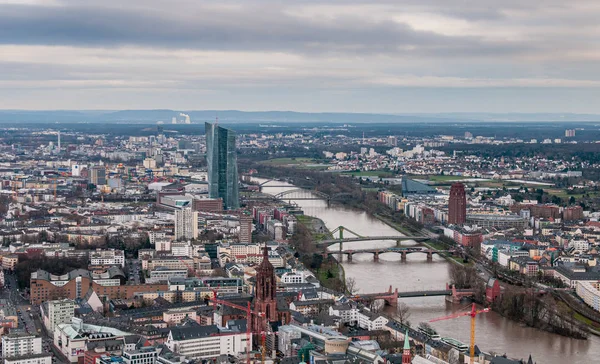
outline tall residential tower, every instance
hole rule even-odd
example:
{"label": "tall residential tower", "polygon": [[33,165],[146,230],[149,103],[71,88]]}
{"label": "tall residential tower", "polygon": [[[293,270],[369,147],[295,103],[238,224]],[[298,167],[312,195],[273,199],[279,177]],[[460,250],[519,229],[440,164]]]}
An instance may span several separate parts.
{"label": "tall residential tower", "polygon": [[224,208],[230,210],[239,208],[238,176],[236,148],[236,133],[232,130],[221,127],[216,124],[205,123],[206,139],[206,147],[207,151],[206,156],[208,167],[209,198],[223,198]]}

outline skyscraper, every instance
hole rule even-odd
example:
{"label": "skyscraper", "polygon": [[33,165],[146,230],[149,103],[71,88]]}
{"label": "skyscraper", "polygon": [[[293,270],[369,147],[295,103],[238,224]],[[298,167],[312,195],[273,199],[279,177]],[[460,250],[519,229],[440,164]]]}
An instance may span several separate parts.
{"label": "skyscraper", "polygon": [[464,184],[460,183],[453,183],[450,190],[449,203],[448,224],[461,225],[466,222],[466,197],[465,188]]}
{"label": "skyscraper", "polygon": [[238,177],[236,147],[236,135],[234,131],[218,126],[217,124],[205,123],[206,137],[206,146],[207,152],[206,156],[208,167],[209,198],[223,198],[224,209],[239,209]]}

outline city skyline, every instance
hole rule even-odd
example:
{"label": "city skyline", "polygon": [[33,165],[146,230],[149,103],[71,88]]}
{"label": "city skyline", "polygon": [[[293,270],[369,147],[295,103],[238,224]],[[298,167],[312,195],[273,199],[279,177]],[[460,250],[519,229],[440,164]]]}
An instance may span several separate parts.
{"label": "city skyline", "polygon": [[329,1],[300,3],[267,1],[227,1],[222,3],[141,1],[118,2],[114,1],[32,0],[0,0],[0,109],[142,109],[156,107],[189,109],[292,110],[310,112],[371,112],[386,113],[419,112],[555,112],[600,113],[595,98],[600,87],[600,77],[596,65],[600,55],[595,49],[598,32],[596,21],[600,12],[600,5],[590,0],[571,2],[553,0],[542,3],[510,1],[499,4],[490,0],[466,4],[435,0],[425,1]]}

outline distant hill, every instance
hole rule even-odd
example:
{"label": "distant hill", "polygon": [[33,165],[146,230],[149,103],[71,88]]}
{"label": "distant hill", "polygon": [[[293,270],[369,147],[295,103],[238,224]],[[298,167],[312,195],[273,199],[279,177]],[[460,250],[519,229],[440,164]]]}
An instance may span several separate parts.
{"label": "distant hill", "polygon": [[161,121],[166,125],[171,123],[171,118],[176,117],[181,120],[180,112],[189,115],[194,124],[215,120],[218,115],[219,122],[230,123],[275,123],[296,122],[331,123],[419,123],[452,122],[505,121],[525,122],[532,121],[554,121],[558,122],[581,121],[600,121],[600,115],[584,114],[506,113],[501,114],[485,113],[390,114],[364,113],[312,113],[285,111],[267,111],[251,112],[232,110],[180,110],[159,109],[155,110],[123,110],[117,111],[63,110],[41,111],[13,110],[0,110],[0,123],[127,123],[152,124]]}

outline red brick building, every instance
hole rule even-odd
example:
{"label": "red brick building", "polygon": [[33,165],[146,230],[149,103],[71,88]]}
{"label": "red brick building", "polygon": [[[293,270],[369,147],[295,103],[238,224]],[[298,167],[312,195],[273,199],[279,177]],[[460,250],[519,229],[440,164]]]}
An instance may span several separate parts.
{"label": "red brick building", "polygon": [[449,207],[448,220],[449,224],[459,225],[463,225],[466,221],[466,195],[465,188],[464,184],[460,183],[453,183],[450,190],[449,202],[448,207]]}
{"label": "red brick building", "polygon": [[[94,290],[98,296],[105,296],[111,299],[115,299],[119,298],[128,299],[132,298],[136,292],[141,292],[164,291],[168,290],[168,285],[164,284],[154,284],[130,285],[124,284],[122,278],[118,276],[109,277],[106,279],[98,279],[94,280],[94,276],[89,272],[85,270],[76,270],[61,276],[50,275],[47,271],[39,270],[33,273],[30,282],[30,300],[31,304],[38,305],[47,300],[68,299],[82,298],[87,294],[90,289]],[[110,285],[103,285],[110,281]]]}

